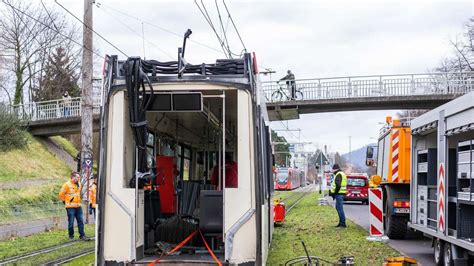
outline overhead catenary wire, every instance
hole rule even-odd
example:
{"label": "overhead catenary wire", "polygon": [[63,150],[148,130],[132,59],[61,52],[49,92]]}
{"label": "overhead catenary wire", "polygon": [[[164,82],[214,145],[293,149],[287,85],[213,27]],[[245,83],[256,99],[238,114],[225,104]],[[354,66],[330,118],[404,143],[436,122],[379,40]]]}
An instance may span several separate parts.
{"label": "overhead catenary wire", "polygon": [[288,131],[290,135],[291,134],[294,138],[298,139],[299,138],[295,136],[289,128],[287,124],[286,126],[282,121],[277,121],[280,122],[282,124],[285,129],[287,129],[287,133]]}
{"label": "overhead catenary wire", "polygon": [[212,22],[212,19],[211,19],[203,1],[201,0],[202,7],[198,4],[197,0],[194,1],[194,2],[210,27],[216,36],[221,47],[223,51],[227,58],[231,58],[231,54],[230,51],[227,50],[221,38],[217,32]]}
{"label": "overhead catenary wire", "polygon": [[226,33],[227,29],[224,29],[224,25],[222,19],[219,7],[217,0],[215,0],[216,9],[218,13],[219,20],[222,32],[223,38],[227,47],[227,52],[228,50],[230,54],[231,53],[230,51],[229,42],[227,38],[227,34]]}
{"label": "overhead catenary wire", "polygon": [[69,14],[72,16],[82,24],[84,24],[82,25],[90,30],[100,38],[110,45],[125,56],[128,57],[129,57],[128,55],[115,45],[99,33],[87,25],[80,19],[70,11],[62,5],[56,0],[55,1],[55,3],[58,5]]}
{"label": "overhead catenary wire", "polygon": [[[145,41],[157,49],[162,53],[171,59],[174,59],[174,57],[173,57],[157,45],[152,42],[144,37],[143,28],[142,29],[142,35],[130,26],[126,24],[108,12],[103,8],[100,7],[100,5],[96,5],[100,10],[112,18],[120,24],[128,29],[132,32],[140,37]],[[145,49],[143,46],[143,50]]]}
{"label": "overhead catenary wire", "polygon": [[[223,1],[228,17],[227,24],[224,29],[224,25],[220,11],[219,5],[216,0],[215,0],[216,8],[219,20],[221,27],[222,37],[218,34],[211,17],[203,1],[201,0],[201,5],[195,0],[194,2],[210,27],[216,36],[219,43],[224,52],[228,58],[233,58],[232,56],[242,57],[243,54],[247,51],[241,36],[238,30],[234,21],[233,20],[229,10],[226,5],[224,1]],[[239,38],[242,45],[243,45],[243,49],[241,50],[240,54],[234,53],[230,48],[229,42],[227,36],[227,30],[229,22],[231,22]]]}
{"label": "overhead catenary wire", "polygon": [[[107,5],[100,2],[99,5],[104,6],[108,9],[133,19],[150,26],[158,29],[171,35],[173,35],[179,38],[183,38],[182,34],[178,33],[157,25],[141,19],[137,17],[124,12]],[[189,41],[196,44],[214,51],[221,53],[222,51],[216,48],[203,43],[192,39],[189,40]]]}
{"label": "overhead catenary wire", "polygon": [[48,25],[34,17],[19,9],[9,3],[8,3],[3,0],[2,1],[3,3],[7,5],[11,8],[34,20],[47,28],[57,32],[57,33],[71,41],[76,44],[90,51],[94,54],[100,57],[100,58],[104,58],[104,56],[97,53],[92,50],[88,49],[78,42],[69,36],[57,30],[49,25]]}
{"label": "overhead catenary wire", "polygon": [[56,30],[57,31],[59,32],[59,30],[56,24],[55,24],[53,19],[50,13],[46,7],[43,1],[44,0],[42,0],[40,1],[43,7],[43,8],[47,14],[54,27]]}
{"label": "overhead catenary wire", "polygon": [[223,0],[223,3],[226,10],[228,14],[230,20],[237,34],[242,45],[244,49],[244,52],[248,51],[247,50],[247,49],[240,34],[234,21],[227,6],[225,2],[225,0]]}
{"label": "overhead catenary wire", "polygon": [[[26,23],[21,16],[19,16],[16,9],[13,10],[15,14],[25,26],[28,30],[29,31],[29,35],[33,37],[33,39],[39,44],[37,45],[41,45],[41,42],[37,40],[36,36],[32,32],[32,27],[29,27]],[[1,1],[4,2],[5,4],[7,3],[3,0]]]}

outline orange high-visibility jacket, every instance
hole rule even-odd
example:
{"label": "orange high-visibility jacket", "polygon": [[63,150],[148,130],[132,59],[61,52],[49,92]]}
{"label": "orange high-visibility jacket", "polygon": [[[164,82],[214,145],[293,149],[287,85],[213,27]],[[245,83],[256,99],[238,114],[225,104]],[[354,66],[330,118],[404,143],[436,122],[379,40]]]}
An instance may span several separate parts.
{"label": "orange high-visibility jacket", "polygon": [[78,184],[73,183],[70,179],[70,181],[65,182],[61,189],[59,193],[59,199],[65,203],[65,207],[68,208],[77,208],[81,206],[81,198],[80,196],[81,186]]}
{"label": "orange high-visibility jacket", "polygon": [[97,188],[95,184],[92,184],[89,190],[89,197],[90,203],[92,206],[92,208],[96,208],[96,190]]}

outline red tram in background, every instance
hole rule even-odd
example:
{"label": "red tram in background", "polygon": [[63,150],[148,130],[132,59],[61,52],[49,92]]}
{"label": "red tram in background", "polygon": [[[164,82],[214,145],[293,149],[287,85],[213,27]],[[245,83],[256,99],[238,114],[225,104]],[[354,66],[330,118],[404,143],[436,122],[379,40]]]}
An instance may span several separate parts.
{"label": "red tram in background", "polygon": [[278,168],[276,175],[275,190],[292,190],[301,186],[301,179],[302,174],[300,170],[291,168]]}

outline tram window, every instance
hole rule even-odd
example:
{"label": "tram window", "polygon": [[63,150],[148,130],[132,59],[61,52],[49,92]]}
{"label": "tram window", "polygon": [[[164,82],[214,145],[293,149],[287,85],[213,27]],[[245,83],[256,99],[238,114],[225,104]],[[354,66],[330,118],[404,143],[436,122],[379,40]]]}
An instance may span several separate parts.
{"label": "tram window", "polygon": [[178,156],[177,161],[178,169],[180,173],[180,175],[183,181],[188,181],[193,178],[192,177],[191,167],[192,155],[191,149],[180,145],[178,145]]}
{"label": "tram window", "polygon": [[147,142],[146,146],[147,154],[147,166],[149,170],[155,166],[155,162],[154,143],[155,137],[153,133],[148,132],[147,135]]}
{"label": "tram window", "polygon": [[153,133],[148,133],[147,136],[147,146],[152,146],[153,148],[154,142],[154,137]]}
{"label": "tram window", "polygon": [[184,151],[184,157],[187,158],[191,158],[191,153],[190,149],[185,148]]}
{"label": "tram window", "polygon": [[188,159],[184,159],[183,162],[183,180],[185,181],[189,181],[190,177],[190,160]]}
{"label": "tram window", "polygon": [[155,163],[155,157],[153,152],[153,148],[151,146],[151,148],[147,146],[147,167],[150,169],[154,167]]}

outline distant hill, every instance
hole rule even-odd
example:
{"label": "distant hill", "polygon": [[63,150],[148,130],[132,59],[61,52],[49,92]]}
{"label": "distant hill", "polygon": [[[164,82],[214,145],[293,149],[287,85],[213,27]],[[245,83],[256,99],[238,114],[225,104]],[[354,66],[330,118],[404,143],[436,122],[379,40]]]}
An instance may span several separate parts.
{"label": "distant hill", "polygon": [[[378,144],[374,143],[371,143],[352,151],[350,154],[351,154],[351,161],[353,165],[357,167],[362,169],[366,169],[365,161],[366,159],[366,151],[368,146],[375,146]],[[349,162],[349,153],[345,153],[347,154],[342,154],[342,157]],[[375,150],[375,159],[377,154],[377,150]]]}

